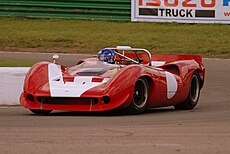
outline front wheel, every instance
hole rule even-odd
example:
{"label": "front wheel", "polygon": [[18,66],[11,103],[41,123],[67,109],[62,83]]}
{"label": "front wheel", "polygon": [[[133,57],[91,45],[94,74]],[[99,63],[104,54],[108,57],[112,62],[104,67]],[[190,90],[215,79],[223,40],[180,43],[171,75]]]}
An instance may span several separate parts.
{"label": "front wheel", "polygon": [[200,80],[199,76],[197,72],[194,72],[191,78],[190,83],[190,88],[189,93],[187,98],[184,102],[174,106],[175,109],[182,110],[190,110],[194,108],[197,104],[199,99],[200,93]]}
{"label": "front wheel", "polygon": [[131,114],[140,114],[146,109],[148,96],[148,85],[147,81],[143,78],[140,78],[136,81],[134,89],[133,97],[132,101],[130,105],[127,109],[128,113]]}
{"label": "front wheel", "polygon": [[34,109],[30,109],[30,111],[38,115],[46,115],[51,114],[49,113],[53,111],[51,110],[42,110]]}

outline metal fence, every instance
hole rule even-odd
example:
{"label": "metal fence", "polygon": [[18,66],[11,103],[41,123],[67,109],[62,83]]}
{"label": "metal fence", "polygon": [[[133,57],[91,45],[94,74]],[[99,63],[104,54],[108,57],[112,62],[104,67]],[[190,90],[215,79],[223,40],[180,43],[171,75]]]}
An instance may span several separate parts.
{"label": "metal fence", "polygon": [[131,21],[131,0],[0,0],[0,16],[13,17],[49,18],[56,18],[77,19],[89,19],[112,20]]}

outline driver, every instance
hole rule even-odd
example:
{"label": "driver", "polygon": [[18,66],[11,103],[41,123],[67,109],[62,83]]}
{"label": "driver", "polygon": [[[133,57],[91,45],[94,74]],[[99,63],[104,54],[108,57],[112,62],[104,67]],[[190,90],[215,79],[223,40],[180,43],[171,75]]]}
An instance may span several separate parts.
{"label": "driver", "polygon": [[113,50],[109,49],[104,49],[98,52],[98,59],[101,61],[107,62],[113,64],[115,63],[115,54]]}

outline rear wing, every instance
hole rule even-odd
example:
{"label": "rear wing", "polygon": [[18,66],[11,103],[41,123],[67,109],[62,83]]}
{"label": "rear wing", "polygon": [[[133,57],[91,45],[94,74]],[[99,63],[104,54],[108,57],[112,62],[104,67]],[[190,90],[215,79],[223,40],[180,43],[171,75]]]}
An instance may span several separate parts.
{"label": "rear wing", "polygon": [[198,63],[202,63],[202,57],[198,55],[192,55],[176,54],[152,54],[152,59],[155,61],[165,61],[166,63],[175,61],[184,60],[194,60]]}

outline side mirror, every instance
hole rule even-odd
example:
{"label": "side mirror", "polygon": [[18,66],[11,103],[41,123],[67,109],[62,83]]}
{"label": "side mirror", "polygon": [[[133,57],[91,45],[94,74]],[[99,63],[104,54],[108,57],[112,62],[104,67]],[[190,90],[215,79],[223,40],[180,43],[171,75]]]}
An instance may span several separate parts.
{"label": "side mirror", "polygon": [[53,57],[53,63],[57,63],[55,62],[59,60],[59,55],[58,54],[54,54]]}

